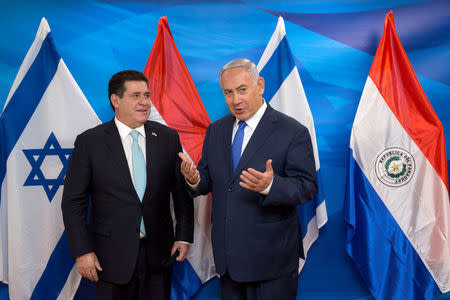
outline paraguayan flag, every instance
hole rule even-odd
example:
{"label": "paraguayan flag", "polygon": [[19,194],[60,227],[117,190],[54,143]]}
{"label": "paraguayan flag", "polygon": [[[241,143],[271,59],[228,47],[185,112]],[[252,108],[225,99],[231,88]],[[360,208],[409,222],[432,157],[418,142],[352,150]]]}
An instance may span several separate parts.
{"label": "paraguayan flag", "polygon": [[385,28],[371,67],[360,101],[351,132],[349,171],[345,212],[347,224],[347,236],[346,249],[373,295],[377,299],[431,299],[450,290],[450,212],[444,131],[443,127],[424,93],[402,46],[395,29],[393,11],[385,16]]}
{"label": "paraguayan flag", "polygon": [[8,284],[10,298],[14,300],[31,299],[72,299],[80,282],[80,278],[69,252],[63,224],[60,205],[65,174],[76,135],[85,130],[98,124],[99,120],[56,50],[47,21],[43,17],[35,38],[20,68],[7,99],[0,118],[0,178],[1,186],[0,211],[1,215],[0,232],[1,245],[0,250],[0,280]]}
{"label": "paraguayan flag", "polygon": [[[257,66],[260,76],[265,79],[265,91],[263,95],[273,108],[278,110],[295,119],[308,128],[311,137],[319,186],[319,191],[313,201],[303,205],[298,206],[299,217],[302,229],[303,246],[305,254],[305,258],[310,247],[317,238],[319,234],[319,230],[328,220],[327,215],[325,199],[322,192],[322,186],[320,178],[320,165],[313,119],[305,94],[296,65],[289,46],[286,36],[285,26],[283,18],[280,16],[275,30]],[[300,258],[299,272],[306,261]]]}

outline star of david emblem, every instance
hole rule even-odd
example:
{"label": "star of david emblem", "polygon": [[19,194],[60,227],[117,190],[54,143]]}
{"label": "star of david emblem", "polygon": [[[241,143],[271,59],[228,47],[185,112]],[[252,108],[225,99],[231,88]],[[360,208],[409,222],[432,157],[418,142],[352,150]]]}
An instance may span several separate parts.
{"label": "star of david emblem", "polygon": [[[42,186],[50,202],[51,202],[59,187],[64,184],[65,175],[72,152],[72,148],[63,149],[60,145],[52,131],[43,148],[44,149],[22,149],[32,168],[23,186]],[[48,156],[56,156],[61,161],[62,167],[57,178],[46,178],[42,169],[41,168],[44,161]]]}

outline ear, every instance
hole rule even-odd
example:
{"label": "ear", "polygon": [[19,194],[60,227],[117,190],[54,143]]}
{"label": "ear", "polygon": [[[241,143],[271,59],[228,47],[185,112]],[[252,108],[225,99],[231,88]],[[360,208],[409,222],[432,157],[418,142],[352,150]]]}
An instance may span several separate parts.
{"label": "ear", "polygon": [[112,94],[110,98],[111,102],[115,109],[117,109],[119,106],[119,99],[120,99],[118,95],[114,94]]}
{"label": "ear", "polygon": [[263,77],[259,77],[257,81],[257,88],[258,94],[262,96],[264,92],[265,88],[265,82]]}

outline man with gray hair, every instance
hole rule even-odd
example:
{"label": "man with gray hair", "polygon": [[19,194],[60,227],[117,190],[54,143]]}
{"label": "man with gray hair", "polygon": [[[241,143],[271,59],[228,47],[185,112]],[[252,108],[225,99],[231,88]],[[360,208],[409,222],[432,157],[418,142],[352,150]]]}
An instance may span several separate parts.
{"label": "man with gray hair", "polygon": [[191,196],[207,194],[212,191],[212,241],[216,270],[220,276],[221,286],[221,297],[226,300],[241,299],[257,300],[296,299],[298,280],[298,259],[304,255],[296,206],[312,200],[317,191],[317,186],[313,153],[309,131],[295,120],[271,108],[262,97],[264,90],[264,79],[260,77],[254,63],[246,59],[236,59],[225,65],[219,73],[219,80],[230,114],[208,126],[203,146],[202,157],[196,168],[183,153],[178,154],[182,158],[181,171],[190,185]]}

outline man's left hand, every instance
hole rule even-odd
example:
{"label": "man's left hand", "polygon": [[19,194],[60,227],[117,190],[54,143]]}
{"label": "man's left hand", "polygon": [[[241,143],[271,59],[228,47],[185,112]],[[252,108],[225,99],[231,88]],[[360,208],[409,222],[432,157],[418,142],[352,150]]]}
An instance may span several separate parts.
{"label": "man's left hand", "polygon": [[242,171],[240,178],[242,181],[238,183],[243,187],[252,191],[261,193],[263,191],[270,185],[273,179],[273,169],[271,164],[273,160],[269,159],[266,163],[266,171],[263,173],[256,170],[250,167],[247,171]]}
{"label": "man's left hand", "polygon": [[189,248],[190,245],[186,243],[178,241],[175,241],[171,251],[171,256],[172,254],[173,256],[177,249],[179,252],[179,254],[176,259],[178,261],[182,261],[186,258]]}

